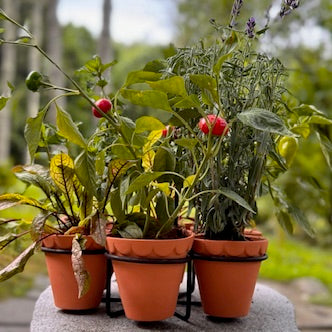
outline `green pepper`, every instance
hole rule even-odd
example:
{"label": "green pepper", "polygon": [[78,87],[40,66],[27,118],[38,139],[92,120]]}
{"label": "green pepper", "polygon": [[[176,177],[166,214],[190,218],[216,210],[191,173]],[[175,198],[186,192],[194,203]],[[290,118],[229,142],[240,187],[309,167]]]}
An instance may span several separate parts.
{"label": "green pepper", "polygon": [[25,83],[28,89],[34,92],[36,92],[43,83],[42,84],[43,75],[36,71],[31,71],[28,75],[25,81]]}
{"label": "green pepper", "polygon": [[279,153],[285,160],[287,168],[288,167],[290,166],[293,161],[295,156],[298,149],[298,142],[296,138],[288,136],[285,136],[280,139],[278,146]]}

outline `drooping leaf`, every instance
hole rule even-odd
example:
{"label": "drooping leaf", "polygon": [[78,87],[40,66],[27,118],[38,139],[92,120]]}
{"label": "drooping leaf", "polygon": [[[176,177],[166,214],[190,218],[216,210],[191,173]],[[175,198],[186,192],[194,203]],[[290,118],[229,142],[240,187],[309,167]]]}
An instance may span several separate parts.
{"label": "drooping leaf", "polygon": [[302,227],[302,228],[310,237],[314,237],[315,235],[315,230],[313,229],[306,216],[301,210],[294,206],[289,206],[289,207],[288,211],[293,219],[298,225]]}
{"label": "drooping leaf", "polygon": [[95,242],[100,245],[104,247],[106,244],[106,230],[105,232],[107,220],[104,216],[99,214],[95,214],[91,219],[90,226],[90,233]]}
{"label": "drooping leaf", "polygon": [[262,131],[268,132],[285,136],[294,136],[294,134],[286,127],[284,123],[279,116],[267,110],[258,108],[253,108],[246,111],[242,112],[237,115],[238,118],[243,124]]}
{"label": "drooping leaf", "polygon": [[46,108],[38,113],[36,117],[32,118],[29,118],[26,122],[24,133],[24,136],[27,143],[31,161],[31,163],[34,159],[35,154],[38,148],[41,134],[42,123],[46,113]]}
{"label": "drooping leaf", "polygon": [[280,209],[276,212],[276,216],[279,223],[284,230],[289,234],[293,234],[293,227],[290,216],[289,214]]}
{"label": "drooping leaf", "polygon": [[136,239],[140,239],[143,238],[143,233],[140,227],[135,223],[130,223],[122,230],[118,230],[119,234],[124,238]]}
{"label": "drooping leaf", "polygon": [[165,172],[147,172],[140,175],[136,178],[133,180],[128,189],[126,194],[130,194],[131,193],[137,191],[143,187],[148,185],[159,177],[167,173]]}
{"label": "drooping leaf", "polygon": [[10,264],[0,271],[0,282],[4,281],[10,278],[14,275],[18,273],[23,271],[26,264],[29,259],[34,253],[37,244],[38,243],[34,242],[27,248]]}
{"label": "drooping leaf", "polygon": [[327,136],[322,133],[316,132],[318,133],[316,133],[319,140],[321,149],[325,159],[330,169],[332,169],[332,143],[328,138]]}
{"label": "drooping leaf", "polygon": [[169,93],[174,95],[187,96],[187,91],[186,91],[184,78],[180,76],[174,76],[172,77],[167,79],[155,81],[153,82],[148,82],[148,83],[152,89],[162,91],[166,93]]}
{"label": "drooping leaf", "polygon": [[93,155],[87,151],[82,151],[82,152],[75,160],[75,172],[81,184],[89,191],[94,195],[96,195],[96,177],[95,160]]}
{"label": "drooping leaf", "polygon": [[7,233],[6,235],[2,236],[0,236],[0,251],[2,250],[9,244],[18,238],[19,238],[19,235],[14,233]]}
{"label": "drooping leaf", "polygon": [[86,142],[83,136],[73,121],[69,113],[68,113],[62,109],[58,106],[56,106],[57,112],[57,117],[56,121],[59,132],[59,133],[69,141],[85,149],[87,146]]}
{"label": "drooping leaf", "polygon": [[41,236],[44,232],[44,227],[45,223],[51,214],[50,212],[43,211],[37,215],[32,221],[30,235],[33,241],[37,241]]}
{"label": "drooping leaf", "polygon": [[61,153],[56,155],[51,159],[50,164],[50,175],[52,179],[58,188],[69,197],[73,190],[73,182],[75,173],[74,168],[74,163],[70,156],[64,153]]}
{"label": "drooping leaf", "polygon": [[17,205],[26,205],[36,207],[42,209],[44,208],[42,204],[36,200],[32,198],[29,198],[19,194],[4,194],[0,196],[0,210],[2,210],[10,208]]}
{"label": "drooping leaf", "polygon": [[163,130],[165,127],[165,125],[159,120],[151,116],[142,116],[136,120],[136,130],[135,128],[136,133],[141,133],[147,131]]}
{"label": "drooping leaf", "polygon": [[139,90],[125,89],[121,89],[121,93],[124,98],[128,100],[133,104],[147,107],[151,107],[171,112],[172,110],[170,106],[168,101],[167,94],[163,92],[155,90]]}
{"label": "drooping leaf", "polygon": [[234,201],[238,204],[246,209],[251,212],[255,214],[256,213],[246,201],[246,200],[241,197],[240,195],[233,191],[227,188],[220,188],[220,190],[218,190],[219,193],[225,196]]}
{"label": "drooping leaf", "polygon": [[80,298],[84,296],[88,291],[90,286],[90,276],[88,272],[85,267],[80,240],[76,238],[74,238],[72,244],[72,253],[71,257],[73,270],[74,274],[78,287],[78,298]]}

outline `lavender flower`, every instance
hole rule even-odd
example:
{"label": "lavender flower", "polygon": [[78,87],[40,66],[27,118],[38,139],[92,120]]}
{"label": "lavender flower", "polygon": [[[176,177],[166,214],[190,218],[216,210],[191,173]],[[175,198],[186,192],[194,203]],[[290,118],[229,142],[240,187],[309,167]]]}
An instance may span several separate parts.
{"label": "lavender flower", "polygon": [[284,4],[283,4],[281,9],[280,12],[280,17],[283,17],[287,15],[292,11],[298,7],[299,5],[300,0],[284,0]]}
{"label": "lavender flower", "polygon": [[243,4],[243,0],[234,0],[234,1],[231,13],[231,18],[230,27],[233,27],[235,25],[235,21],[236,17],[240,14],[240,10]]}
{"label": "lavender flower", "polygon": [[254,17],[250,17],[246,24],[246,29],[245,31],[249,38],[253,38],[254,36],[254,29],[256,24],[255,19]]}

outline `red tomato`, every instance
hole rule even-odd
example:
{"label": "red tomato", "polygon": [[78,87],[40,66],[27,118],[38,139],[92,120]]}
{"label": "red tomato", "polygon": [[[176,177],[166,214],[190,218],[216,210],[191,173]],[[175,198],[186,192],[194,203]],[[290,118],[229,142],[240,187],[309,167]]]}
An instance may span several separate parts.
{"label": "red tomato", "polygon": [[[212,127],[212,135],[219,136],[225,135],[227,134],[229,129],[226,120],[218,116],[212,114],[208,114],[210,115],[207,115],[207,118],[211,127]],[[198,125],[200,129],[204,134],[208,134],[209,132],[209,128],[207,123],[206,122],[205,118],[201,118]]]}
{"label": "red tomato", "polygon": [[[101,98],[95,102],[96,106],[97,106],[105,113],[109,112],[112,108],[112,104],[109,100],[105,98]],[[98,118],[101,118],[102,116],[95,107],[92,107],[92,111],[94,116]]]}

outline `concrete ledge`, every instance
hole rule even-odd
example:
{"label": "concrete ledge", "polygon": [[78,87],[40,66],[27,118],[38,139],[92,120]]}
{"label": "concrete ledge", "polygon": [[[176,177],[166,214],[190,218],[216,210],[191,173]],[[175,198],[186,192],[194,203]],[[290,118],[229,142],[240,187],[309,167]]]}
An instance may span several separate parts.
{"label": "concrete ledge", "polygon": [[[58,309],[54,306],[51,288],[49,287],[41,294],[36,303],[31,324],[31,332],[46,332],[50,331],[55,332],[72,331],[81,332],[138,331],[142,330],[155,331],[215,331],[219,330],[232,332],[237,331],[288,332],[299,331],[296,325],[293,305],[290,302],[286,297],[266,286],[257,283],[250,312],[248,316],[240,319],[220,319],[208,317],[203,313],[201,307],[192,306],[191,317],[187,323],[175,317],[160,322],[146,323],[135,322],[127,319],[123,316],[115,318],[111,318],[106,315],[105,304],[101,304],[99,308],[93,311],[84,314],[69,314]],[[116,282],[112,282],[112,295],[117,296],[117,286]],[[197,301],[199,298],[198,288],[197,286],[191,300]],[[178,306],[177,312],[184,312],[185,307]],[[112,304],[112,311],[118,309],[117,304]]]}

